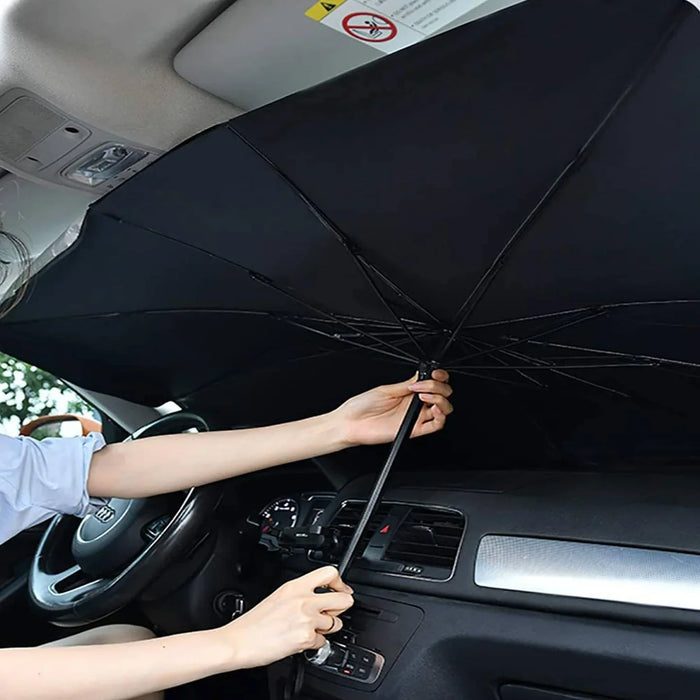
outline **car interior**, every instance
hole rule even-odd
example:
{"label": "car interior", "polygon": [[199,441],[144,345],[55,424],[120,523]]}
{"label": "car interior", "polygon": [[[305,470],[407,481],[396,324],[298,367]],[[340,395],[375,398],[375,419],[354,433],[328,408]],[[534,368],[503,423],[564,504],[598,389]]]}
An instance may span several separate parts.
{"label": "car interior", "polygon": [[[700,431],[697,291],[697,203],[700,168],[700,20],[696,4],[679,0],[423,0],[441,20],[438,28],[388,50],[403,25],[378,15],[383,1],[251,0],[0,0],[0,227],[25,241],[35,276],[23,300],[0,325],[0,350],[54,373],[98,411],[107,443],[171,433],[256,427],[328,411],[355,393],[412,375],[405,363],[331,346],[366,336],[387,353],[388,324],[357,325],[368,304],[333,250],[314,243],[313,221],[337,221],[390,272],[382,279],[401,304],[417,289],[443,316],[458,308],[440,300],[466,276],[478,277],[527,212],[541,243],[517,249],[519,269],[483,298],[523,325],[500,336],[477,335],[497,324],[485,311],[474,315],[469,358],[484,359],[501,342],[500,374],[475,360],[452,373],[456,411],[443,433],[406,444],[361,537],[347,577],[356,599],[334,641],[333,655],[317,663],[286,659],[267,667],[225,674],[168,691],[172,698],[559,700],[686,700],[700,696]],[[56,517],[0,546],[0,647],[37,645],[98,624],[130,621],[165,635],[220,626],[248,610],[286,580],[343,558],[372,497],[388,448],[374,445],[289,464],[179,493],[137,501],[112,499],[103,517]],[[595,322],[608,364],[589,354],[590,336],[560,320],[546,356],[506,351],[545,337],[539,321],[577,303]],[[297,298],[277,303],[274,274],[284,279],[292,257],[303,260]],[[654,306],[601,316],[600,287]],[[0,258],[2,298],[16,290],[19,262]],[[321,300],[303,319],[293,305],[318,288]],[[346,2],[348,17],[370,16],[370,24],[333,23]],[[355,333],[320,332],[324,314]],[[384,13],[395,17],[416,3],[387,1]],[[658,299],[684,300],[681,310],[657,309]],[[437,252],[421,258],[421,240],[432,235]],[[572,186],[549,203],[549,195],[566,176]],[[321,303],[349,310],[343,317],[325,312]],[[275,310],[260,320],[256,299]],[[604,176],[618,167],[628,185]],[[626,226],[630,236],[619,244],[614,232]],[[281,180],[295,195],[275,194]],[[616,352],[627,341],[642,350]],[[596,244],[595,258],[578,253]]]}

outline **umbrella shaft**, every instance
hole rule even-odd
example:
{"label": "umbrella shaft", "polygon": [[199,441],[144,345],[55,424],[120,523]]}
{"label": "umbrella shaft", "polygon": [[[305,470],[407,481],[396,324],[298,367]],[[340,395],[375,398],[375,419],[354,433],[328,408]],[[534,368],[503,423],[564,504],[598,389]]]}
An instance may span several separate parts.
{"label": "umbrella shaft", "polygon": [[[355,556],[358,545],[379,503],[392,468],[401,449],[409,437],[418,418],[422,407],[422,401],[416,393],[412,398],[409,406],[393,442],[388,456],[376,480],[368,501],[348,546],[338,567],[339,574],[343,577]],[[432,374],[433,364],[421,364],[419,371],[419,380],[429,379]]]}

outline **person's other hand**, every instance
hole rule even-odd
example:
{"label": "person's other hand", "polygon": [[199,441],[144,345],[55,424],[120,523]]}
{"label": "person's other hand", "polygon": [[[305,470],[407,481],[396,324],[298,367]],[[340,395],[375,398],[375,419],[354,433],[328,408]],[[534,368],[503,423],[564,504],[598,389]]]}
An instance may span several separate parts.
{"label": "person's other hand", "polygon": [[448,415],[454,410],[449,398],[453,391],[449,383],[449,375],[445,370],[433,370],[432,379],[417,382],[417,375],[405,382],[390,385],[380,386],[351,398],[334,411],[335,418],[340,422],[340,427],[345,443],[349,445],[370,444],[379,444],[392,441],[395,437],[413,396],[417,393],[424,404],[411,437],[424,436],[441,430],[444,426]]}
{"label": "person's other hand", "polygon": [[[299,652],[322,647],[325,642],[324,634],[334,633],[342,629],[342,621],[338,616],[353,605],[352,589],[342,581],[338,572],[333,566],[327,566],[284,584],[247,613],[215,632],[231,650],[231,668],[248,668],[266,665]],[[332,592],[320,594],[313,592],[320,587],[328,587]]]}

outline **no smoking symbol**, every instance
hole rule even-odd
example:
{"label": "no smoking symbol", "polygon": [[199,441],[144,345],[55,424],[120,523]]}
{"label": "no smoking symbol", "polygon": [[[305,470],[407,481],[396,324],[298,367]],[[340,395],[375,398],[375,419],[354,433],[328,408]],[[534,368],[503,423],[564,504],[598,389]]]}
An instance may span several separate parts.
{"label": "no smoking symbol", "polygon": [[358,12],[347,15],[342,22],[343,29],[351,36],[362,41],[375,43],[388,41],[394,38],[397,34],[398,30],[395,24],[387,18],[373,13],[363,12]]}

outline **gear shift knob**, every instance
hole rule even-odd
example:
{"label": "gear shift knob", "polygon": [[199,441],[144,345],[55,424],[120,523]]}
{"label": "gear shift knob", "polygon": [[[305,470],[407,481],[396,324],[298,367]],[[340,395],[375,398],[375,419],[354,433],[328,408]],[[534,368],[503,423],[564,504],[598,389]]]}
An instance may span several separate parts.
{"label": "gear shift knob", "polygon": [[316,650],[309,650],[304,653],[306,660],[310,663],[317,666],[324,666],[340,667],[344,665],[347,653],[345,648],[339,645],[326,640],[325,644],[320,648]]}
{"label": "gear shift knob", "polygon": [[322,666],[329,657],[331,653],[331,645],[330,641],[326,640],[324,645],[321,648],[313,650],[308,650],[303,654],[308,662],[314,665]]}

